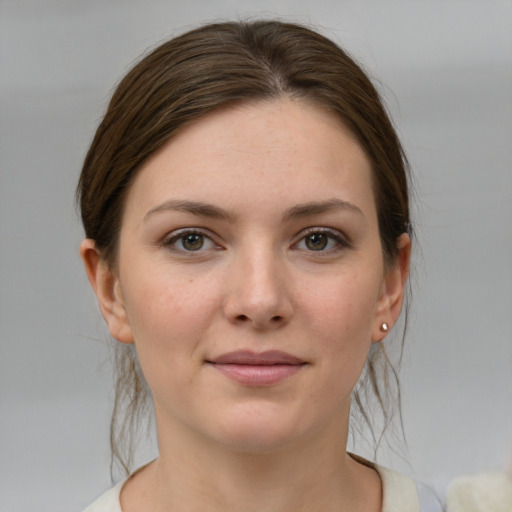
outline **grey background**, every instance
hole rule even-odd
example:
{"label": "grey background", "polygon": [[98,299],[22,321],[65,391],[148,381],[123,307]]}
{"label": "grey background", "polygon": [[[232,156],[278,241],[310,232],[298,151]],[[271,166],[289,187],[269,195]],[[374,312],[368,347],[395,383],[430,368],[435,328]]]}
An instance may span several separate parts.
{"label": "grey background", "polygon": [[0,511],[78,511],[109,485],[108,452],[108,419],[111,396],[111,372],[107,357],[105,330],[76,251],[82,234],[72,202],[80,165],[113,85],[143,50],[204,20],[252,15],[279,15],[300,22],[312,23],[350,50],[380,82],[414,169],[417,191],[415,216],[421,249],[416,251],[413,308],[403,373],[404,417],[408,440],[407,462],[387,449],[379,461],[440,486],[459,473],[507,467],[512,441],[512,324],[512,1],[299,1],[295,0],[199,1],[3,0],[0,9]]}

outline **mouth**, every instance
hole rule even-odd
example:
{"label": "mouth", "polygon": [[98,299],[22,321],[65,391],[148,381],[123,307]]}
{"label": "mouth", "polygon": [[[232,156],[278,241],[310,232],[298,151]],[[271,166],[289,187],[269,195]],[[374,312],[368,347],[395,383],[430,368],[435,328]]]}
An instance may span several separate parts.
{"label": "mouth", "polygon": [[269,351],[258,353],[243,350],[227,353],[211,360],[206,360],[206,363],[225,376],[241,384],[252,387],[263,387],[277,384],[293,376],[302,370],[308,363],[297,357],[282,351]]}

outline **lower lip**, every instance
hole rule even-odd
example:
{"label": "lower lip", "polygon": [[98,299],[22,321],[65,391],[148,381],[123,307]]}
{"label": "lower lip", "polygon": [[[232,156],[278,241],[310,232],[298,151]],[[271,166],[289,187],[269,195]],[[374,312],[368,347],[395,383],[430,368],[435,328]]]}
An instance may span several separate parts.
{"label": "lower lip", "polygon": [[248,386],[261,387],[274,385],[285,380],[299,372],[303,367],[303,365],[249,365],[227,364],[217,364],[213,363],[212,366],[219,372],[233,380]]}

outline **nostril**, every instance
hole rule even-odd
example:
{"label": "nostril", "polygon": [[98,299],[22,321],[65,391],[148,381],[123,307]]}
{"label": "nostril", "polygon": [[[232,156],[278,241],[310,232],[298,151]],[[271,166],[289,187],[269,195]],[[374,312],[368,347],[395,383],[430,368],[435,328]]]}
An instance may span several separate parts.
{"label": "nostril", "polygon": [[242,314],[237,316],[237,320],[243,321],[247,321],[248,319],[249,318],[245,315]]}
{"label": "nostril", "polygon": [[277,315],[273,317],[272,316],[271,321],[275,322],[279,322],[283,319],[282,316]]}

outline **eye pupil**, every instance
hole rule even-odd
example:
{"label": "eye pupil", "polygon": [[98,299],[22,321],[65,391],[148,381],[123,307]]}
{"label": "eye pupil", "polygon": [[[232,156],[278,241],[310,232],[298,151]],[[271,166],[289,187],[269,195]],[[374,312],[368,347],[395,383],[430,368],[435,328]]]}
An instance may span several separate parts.
{"label": "eye pupil", "polygon": [[306,241],[306,245],[310,250],[317,251],[322,250],[326,247],[328,242],[328,238],[326,234],[320,233],[314,233],[307,236]]}
{"label": "eye pupil", "polygon": [[182,241],[183,247],[187,250],[193,251],[201,249],[204,243],[204,239],[203,235],[199,234],[189,234],[183,237],[182,236]]}

